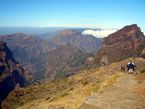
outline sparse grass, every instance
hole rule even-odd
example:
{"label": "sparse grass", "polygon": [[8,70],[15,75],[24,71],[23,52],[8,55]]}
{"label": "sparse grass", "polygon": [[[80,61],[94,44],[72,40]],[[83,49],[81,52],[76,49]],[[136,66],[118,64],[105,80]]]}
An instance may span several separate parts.
{"label": "sparse grass", "polygon": [[[80,71],[79,74],[71,76],[70,77],[55,81],[56,82],[42,84],[36,85],[31,86],[25,89],[23,89],[25,93],[24,94],[23,96],[17,96],[16,98],[15,94],[12,94],[11,98],[9,98],[9,102],[14,109],[34,109],[37,107],[40,109],[51,109],[51,106],[60,106],[65,108],[63,109],[77,109],[84,100],[93,93],[96,93],[103,90],[107,87],[111,85],[117,81],[118,77],[119,77],[123,74],[119,72],[120,68],[120,66],[126,64],[130,59],[123,61],[109,65],[99,69],[97,68],[92,68],[85,70]],[[140,66],[145,63],[145,62],[140,59],[137,59],[136,58],[135,63],[138,63],[141,61],[141,65],[139,64],[139,65],[138,69]],[[145,75],[144,77],[140,76],[140,78],[138,75],[138,79],[145,80]],[[16,102],[19,100],[21,102]],[[143,72],[142,76],[144,74]]]}
{"label": "sparse grass", "polygon": [[142,73],[136,76],[137,83],[135,88],[134,86],[133,92],[136,93],[138,98],[137,97],[138,103],[138,104],[140,107],[144,106],[145,102],[145,98],[144,100],[145,96],[145,73]]}
{"label": "sparse grass", "polygon": [[[76,109],[82,102],[85,98],[93,93],[97,92],[100,88],[104,88],[108,86],[113,83],[116,79],[114,79],[118,76],[114,75],[116,76],[106,77],[102,77],[100,81],[97,76],[97,75],[101,76],[102,74],[101,75],[93,69],[88,73],[82,73],[78,75],[74,75],[74,76],[67,79],[64,79],[57,81],[54,83],[47,85],[37,85],[26,89],[27,96],[24,96],[23,100],[21,99],[24,102],[18,102],[15,104],[20,104],[15,106],[17,107],[21,106],[23,107],[17,109],[34,109],[31,107],[34,107],[36,103],[43,107],[45,109],[44,106],[45,105],[53,105],[62,104],[64,105],[64,109],[68,109],[66,108],[67,106],[71,107],[69,109]],[[43,94],[41,93],[44,93],[44,97],[42,100]],[[40,100],[40,98],[42,103],[38,102]],[[23,104],[23,103],[27,103],[28,104]],[[102,82],[102,78],[104,79]],[[46,96],[47,95],[49,96]],[[73,99],[70,99],[71,98]],[[32,102],[29,102],[30,101]]]}

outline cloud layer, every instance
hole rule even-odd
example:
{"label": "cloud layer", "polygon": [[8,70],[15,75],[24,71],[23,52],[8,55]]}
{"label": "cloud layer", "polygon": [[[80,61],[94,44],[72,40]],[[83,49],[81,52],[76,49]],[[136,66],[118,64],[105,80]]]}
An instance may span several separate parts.
{"label": "cloud layer", "polygon": [[116,29],[103,29],[101,30],[85,30],[81,33],[84,35],[92,35],[98,38],[102,38],[108,36],[108,35],[117,31]]}

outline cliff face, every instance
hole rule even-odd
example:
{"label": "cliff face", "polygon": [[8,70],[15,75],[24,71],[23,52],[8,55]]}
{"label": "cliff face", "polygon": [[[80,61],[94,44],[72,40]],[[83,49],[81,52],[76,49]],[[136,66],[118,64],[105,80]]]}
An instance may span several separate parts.
{"label": "cliff face", "polygon": [[141,32],[140,28],[135,24],[127,26],[126,26],[118,31],[112,34],[105,38],[104,37],[104,42],[102,47],[98,53],[97,58],[99,58],[100,63],[106,64],[114,61],[118,61],[129,57],[141,56],[140,55],[145,45],[145,37],[143,33],[144,32]]}
{"label": "cliff face", "polygon": [[26,86],[27,82],[28,76],[30,72],[26,70],[17,62],[16,61],[14,58],[12,53],[7,46],[5,42],[0,41],[0,103],[6,98],[10,91],[11,92],[15,87],[15,86],[19,84],[20,87],[22,87]]}

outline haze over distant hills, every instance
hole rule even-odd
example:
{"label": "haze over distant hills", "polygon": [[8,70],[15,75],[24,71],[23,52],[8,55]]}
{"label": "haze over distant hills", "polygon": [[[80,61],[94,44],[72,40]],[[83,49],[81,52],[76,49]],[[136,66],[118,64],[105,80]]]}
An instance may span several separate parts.
{"label": "haze over distant hills", "polygon": [[8,34],[19,33],[34,34],[42,34],[52,32],[59,30],[67,29],[64,27],[0,27],[0,35]]}
{"label": "haze over distant hills", "polygon": [[33,34],[40,34],[51,33],[52,32],[53,33],[54,32],[63,30],[68,29],[72,29],[83,30],[88,29],[90,28],[85,28],[81,27],[83,28],[79,27],[0,27],[0,35],[9,34],[18,33]]}
{"label": "haze over distant hills", "polygon": [[82,32],[82,34],[87,35],[92,35],[98,38],[102,38],[105,37],[110,34],[116,31],[118,29],[105,29],[95,28],[91,28],[75,27],[0,27],[0,35],[10,34],[19,33],[31,34],[32,35],[35,37],[40,37],[46,39],[51,39],[59,33],[60,31],[65,30],[80,30],[78,31]]}

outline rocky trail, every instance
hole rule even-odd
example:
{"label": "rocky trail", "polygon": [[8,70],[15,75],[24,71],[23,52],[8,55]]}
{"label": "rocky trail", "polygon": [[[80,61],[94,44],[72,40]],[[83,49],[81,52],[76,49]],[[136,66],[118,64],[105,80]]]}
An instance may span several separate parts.
{"label": "rocky trail", "polygon": [[137,96],[133,91],[133,89],[136,84],[135,76],[132,74],[123,74],[117,81],[116,83],[111,86],[108,87],[104,90],[98,93],[95,93],[88,97],[85,102],[81,105],[79,109],[142,109],[138,107],[137,102]]}

